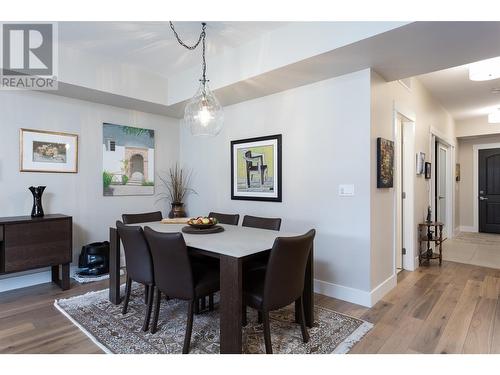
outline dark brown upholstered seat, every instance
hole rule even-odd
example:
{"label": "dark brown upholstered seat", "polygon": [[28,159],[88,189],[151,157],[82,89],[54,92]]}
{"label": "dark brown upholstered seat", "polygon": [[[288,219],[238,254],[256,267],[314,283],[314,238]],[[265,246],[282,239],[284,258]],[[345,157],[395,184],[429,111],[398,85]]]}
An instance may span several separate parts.
{"label": "dark brown upholstered seat", "polygon": [[[243,219],[242,226],[245,227],[249,227],[279,231],[281,226],[281,218],[270,218],[260,217],[245,215]],[[263,270],[266,266],[269,258],[269,252],[264,252],[257,255],[248,260],[244,264],[244,272],[246,273],[256,269],[262,268]]]}
{"label": "dark brown upholstered seat", "polygon": [[209,217],[215,217],[218,221],[219,223],[223,224],[234,225],[238,225],[239,219],[239,214],[227,214],[214,212],[210,212],[208,216]]}
{"label": "dark brown upholstered seat", "polygon": [[314,228],[304,235],[293,237],[278,237],[275,241],[271,251],[268,264],[266,269],[257,269],[247,273],[244,278],[243,289],[244,298],[243,315],[243,323],[246,324],[246,305],[254,308],[261,313],[264,326],[264,333],[266,353],[272,353],[269,318],[269,312],[282,308],[294,302],[299,306],[298,316],[304,342],[308,341],[309,337],[305,323],[302,297],[304,285],[306,266],[315,235]]}
{"label": "dark brown upholstered seat", "polygon": [[124,224],[132,224],[149,222],[153,222],[160,221],[163,219],[161,211],[155,211],[157,212],[153,212],[134,214],[124,214],[122,215],[122,219]]}
{"label": "dark brown upholstered seat", "polygon": [[172,298],[176,298],[190,301],[188,310],[186,330],[183,349],[183,353],[188,353],[190,344],[192,329],[194,311],[196,303],[198,299],[214,293],[219,290],[219,275],[218,271],[211,267],[206,267],[202,265],[192,265],[182,233],[163,233],[157,232],[148,227],[144,229],[145,236],[150,247],[153,259],[156,286],[155,290],[156,294],[155,305],[153,320],[151,329],[151,333],[155,333],[157,329],[158,318],[161,300],[161,292]]}
{"label": "dark brown upholstered seat", "polygon": [[[156,211],[154,212],[150,212],[134,214],[122,214],[122,219],[124,224],[134,224],[139,223],[152,222],[161,221],[163,217],[161,211]],[[149,296],[149,290],[147,286],[145,288],[145,302],[146,304]]]}
{"label": "dark brown upholstered seat", "polygon": [[125,225],[121,222],[117,220],[116,226],[123,245],[125,255],[127,275],[126,288],[126,294],[122,311],[123,314],[126,314],[130,297],[132,281],[145,285],[147,309],[142,329],[147,332],[152,308],[154,283],[153,264],[151,254],[143,232],[142,227]]}
{"label": "dark brown upholstered seat", "polygon": [[246,215],[243,218],[242,227],[249,227],[279,231],[281,226],[281,218],[269,218]]}

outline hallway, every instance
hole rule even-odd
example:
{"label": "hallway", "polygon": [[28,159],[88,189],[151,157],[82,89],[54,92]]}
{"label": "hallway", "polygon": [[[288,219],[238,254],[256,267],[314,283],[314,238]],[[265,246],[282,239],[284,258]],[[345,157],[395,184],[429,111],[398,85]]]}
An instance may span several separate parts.
{"label": "hallway", "polygon": [[443,242],[443,259],[445,260],[473,265],[500,269],[500,235],[496,234],[465,232],[460,232],[454,237]]}

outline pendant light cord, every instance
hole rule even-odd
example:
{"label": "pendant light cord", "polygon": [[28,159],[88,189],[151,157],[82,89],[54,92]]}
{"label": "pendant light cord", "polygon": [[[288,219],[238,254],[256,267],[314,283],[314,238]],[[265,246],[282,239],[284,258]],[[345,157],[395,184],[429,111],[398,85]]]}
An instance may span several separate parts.
{"label": "pendant light cord", "polygon": [[201,42],[202,44],[202,78],[200,81],[204,84],[209,81],[206,78],[206,60],[205,56],[206,50],[206,45],[205,41],[206,33],[206,23],[202,23],[202,30],[198,39],[196,43],[192,45],[188,45],[183,42],[176,31],[172,22],[173,21],[169,21],[170,26],[179,44],[189,50],[195,50]]}

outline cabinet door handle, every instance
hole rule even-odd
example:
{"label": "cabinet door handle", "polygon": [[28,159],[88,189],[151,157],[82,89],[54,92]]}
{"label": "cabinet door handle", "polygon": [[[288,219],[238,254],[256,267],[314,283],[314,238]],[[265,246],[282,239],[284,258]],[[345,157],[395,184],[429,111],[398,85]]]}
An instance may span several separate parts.
{"label": "cabinet door handle", "polygon": [[488,200],[488,197],[484,197],[480,196],[479,199],[483,201],[486,200]]}

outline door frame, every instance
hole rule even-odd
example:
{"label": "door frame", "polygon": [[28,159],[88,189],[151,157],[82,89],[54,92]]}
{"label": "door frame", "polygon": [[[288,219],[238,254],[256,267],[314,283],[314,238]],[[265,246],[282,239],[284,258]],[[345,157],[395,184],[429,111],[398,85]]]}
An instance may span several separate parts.
{"label": "door frame", "polygon": [[[398,129],[399,125],[398,117],[402,117],[402,127],[405,155],[405,160],[400,160],[399,152],[395,152],[395,167],[401,166],[403,161],[404,169],[411,172],[404,173],[402,191],[406,193],[406,198],[402,200],[403,216],[403,225],[402,232],[404,249],[406,249],[406,254],[403,254],[402,267],[405,270],[413,271],[417,268],[418,260],[418,256],[415,256],[416,241],[415,216],[415,201],[414,197],[415,179],[415,131],[416,117],[414,113],[395,103],[394,102],[393,121],[393,129],[394,139],[400,135]],[[394,189],[393,212],[394,229],[393,242],[393,266],[394,274],[397,274],[396,263],[396,251],[402,251],[402,249],[398,249],[399,245],[397,242],[397,227],[399,224],[397,221],[397,189]],[[395,173],[400,173],[396,169]]]}
{"label": "door frame", "polygon": [[491,149],[500,148],[500,143],[492,143],[488,144],[477,144],[473,145],[473,181],[473,193],[472,197],[473,205],[473,223],[472,232],[479,232],[479,210],[478,199],[479,195],[478,191],[479,175],[479,150],[486,149]]}
{"label": "door frame", "polygon": [[440,132],[433,128],[430,129],[430,150],[432,167],[431,170],[431,179],[427,181],[430,183],[429,196],[429,200],[432,212],[436,214],[436,171],[437,156],[435,150],[436,141],[448,147],[447,154],[447,165],[446,178],[447,182],[446,191],[446,214],[445,227],[448,238],[454,237],[456,231],[455,220],[455,191],[456,183],[454,175],[455,175],[456,153],[456,144],[442,135]]}

